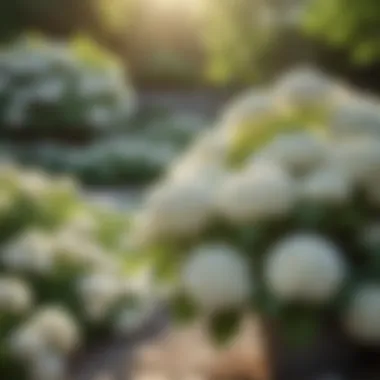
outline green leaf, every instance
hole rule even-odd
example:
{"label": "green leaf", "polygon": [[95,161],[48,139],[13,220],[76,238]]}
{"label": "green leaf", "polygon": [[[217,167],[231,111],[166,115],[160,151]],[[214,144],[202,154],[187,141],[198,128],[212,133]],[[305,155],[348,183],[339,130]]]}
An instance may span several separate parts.
{"label": "green leaf", "polygon": [[172,315],[173,315],[175,323],[181,325],[185,325],[193,321],[197,317],[198,313],[198,309],[196,305],[186,296],[182,294],[178,294],[172,301],[170,306],[171,306]]}
{"label": "green leaf", "polygon": [[229,342],[236,334],[240,326],[241,314],[239,311],[233,310],[229,310],[227,311],[219,312],[212,315],[209,321],[209,329],[211,336],[215,343],[219,345],[223,345]]}
{"label": "green leaf", "polygon": [[283,315],[282,331],[288,345],[295,348],[304,347],[311,343],[315,339],[319,332],[320,323],[321,317],[319,313],[314,310],[303,309],[299,308],[290,308]]}

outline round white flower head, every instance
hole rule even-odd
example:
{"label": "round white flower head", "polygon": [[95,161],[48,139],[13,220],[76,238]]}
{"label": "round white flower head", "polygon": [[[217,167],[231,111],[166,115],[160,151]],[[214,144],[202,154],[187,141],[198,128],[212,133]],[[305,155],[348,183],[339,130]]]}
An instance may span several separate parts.
{"label": "round white flower head", "polygon": [[28,323],[26,323],[11,333],[9,341],[9,349],[12,355],[22,360],[26,361],[30,361],[32,360],[41,353],[46,351],[48,348],[47,343],[42,335],[39,330],[35,328]]}
{"label": "round white flower head", "polygon": [[173,183],[175,182],[188,181],[210,181],[210,183],[219,183],[223,180],[226,175],[227,170],[224,165],[220,163],[206,162],[188,161],[190,162],[180,162],[179,165],[175,165],[173,168],[169,169],[168,176],[168,180]]}
{"label": "round white flower head", "polygon": [[301,67],[289,72],[282,77],[277,84],[274,91],[278,100],[281,105],[287,108],[305,110],[303,109],[320,108],[331,106],[332,102],[336,99],[341,91],[340,88],[325,75],[319,71],[310,67]]}
{"label": "round white flower head", "polygon": [[344,317],[344,322],[348,333],[354,338],[364,343],[369,344],[375,343],[376,344],[380,342],[380,285],[376,284],[365,284],[358,288],[353,295],[346,313]]}
{"label": "round white flower head", "polygon": [[250,123],[248,124],[260,124],[272,119],[275,113],[276,108],[275,107],[274,99],[268,91],[258,90],[250,90],[234,100],[222,115],[220,125],[221,130],[228,131],[235,133],[242,124]]}
{"label": "round white flower head", "polygon": [[182,281],[184,289],[188,294],[191,297],[206,311],[212,311],[235,307],[244,306],[244,302],[248,300],[253,286],[252,281],[247,264],[241,256],[240,253],[227,245],[215,243],[210,245],[200,246],[190,253],[189,259],[185,264],[182,273]]}
{"label": "round white flower head", "polygon": [[313,201],[325,204],[340,204],[349,201],[353,193],[353,186],[351,180],[343,173],[335,168],[329,167],[325,167],[312,173],[301,182],[300,195],[304,200]]}
{"label": "round white flower head", "polygon": [[30,374],[32,380],[66,380],[67,370],[67,363],[64,357],[57,354],[53,352],[43,352],[36,357],[31,364]]}
{"label": "round white flower head", "polygon": [[206,225],[212,212],[213,206],[212,198],[214,190],[214,186],[207,181],[201,181],[197,182],[189,181],[185,181],[172,184],[165,185],[155,191],[147,202],[147,211],[143,220],[146,233],[149,235],[152,230],[156,231],[156,235],[163,237],[185,237],[192,236],[202,230]]}
{"label": "round white flower head", "polygon": [[67,311],[60,307],[48,306],[50,307],[45,307],[36,312],[29,321],[28,324],[31,329],[37,331],[46,345],[46,346],[63,354],[69,353],[76,349],[80,341],[80,333],[79,328],[75,320]]}
{"label": "round white flower head", "polygon": [[124,309],[117,315],[115,319],[113,328],[116,333],[121,335],[130,333],[136,331],[142,327],[148,320],[150,316],[149,312],[143,307],[137,306],[133,308],[129,307]]}
{"label": "round white flower head", "polygon": [[210,162],[223,162],[226,158],[228,146],[228,142],[220,132],[216,129],[211,129],[204,132],[199,136],[194,144],[190,148],[186,155],[188,158],[194,162],[201,162],[205,163]]}
{"label": "round white flower head", "polygon": [[275,296],[282,300],[291,301],[296,301],[310,303],[323,303],[329,301],[340,289],[345,279],[347,270],[345,262],[339,249],[330,242],[319,236],[306,234],[299,234],[287,238],[281,241],[269,252],[265,266],[264,272],[266,281],[268,286]]}
{"label": "round white flower head", "polygon": [[380,114],[378,101],[364,97],[351,97],[348,101],[337,107],[332,114],[330,123],[331,129],[335,136],[340,137],[363,135],[367,135],[379,137],[380,135]]}
{"label": "round white flower head", "polygon": [[5,247],[1,256],[2,263],[10,270],[13,271],[27,272],[41,274],[49,273],[54,264],[54,246],[51,239],[45,234],[37,230],[31,230],[11,242]]}
{"label": "round white flower head", "polygon": [[240,173],[231,175],[226,181],[217,195],[216,200],[217,210],[224,216],[232,221],[237,222],[258,221],[278,218],[288,214],[294,205],[295,197],[295,187],[291,178],[282,170],[277,166],[265,163],[259,163],[250,169]]}
{"label": "round white flower head", "polygon": [[64,95],[66,86],[65,82],[60,79],[46,79],[40,83],[39,83],[33,88],[34,94],[37,100],[47,103],[54,103],[59,102],[63,95]]}
{"label": "round white flower head", "polygon": [[108,311],[121,294],[123,290],[120,279],[108,273],[95,273],[84,277],[79,281],[77,290],[83,302],[84,308],[88,316],[89,317],[95,319],[102,319]]}
{"label": "round white flower head", "polygon": [[327,147],[323,140],[318,138],[312,134],[307,132],[299,132],[295,133],[280,134],[267,146],[260,152],[259,152],[257,156],[280,164],[291,171],[302,172],[312,169],[322,163],[326,158],[328,151]]}
{"label": "round white flower head", "polygon": [[379,176],[380,172],[380,139],[360,138],[353,138],[335,144],[331,153],[331,162],[340,170],[359,183],[365,183]]}
{"label": "round white flower head", "polygon": [[28,171],[23,172],[19,179],[19,188],[23,195],[32,199],[39,199],[43,198],[45,194],[47,194],[50,190],[50,184],[49,177],[41,171]]}
{"label": "round white flower head", "polygon": [[18,279],[6,276],[0,276],[0,311],[14,313],[18,314],[23,313],[31,308],[32,302],[32,295],[30,290],[26,283]]}

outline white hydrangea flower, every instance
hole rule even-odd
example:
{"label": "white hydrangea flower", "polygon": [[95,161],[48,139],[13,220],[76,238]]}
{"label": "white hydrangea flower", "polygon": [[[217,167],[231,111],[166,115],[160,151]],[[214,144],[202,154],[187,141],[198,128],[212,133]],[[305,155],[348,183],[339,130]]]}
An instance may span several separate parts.
{"label": "white hydrangea flower", "polygon": [[292,171],[301,172],[312,169],[325,161],[328,153],[328,147],[323,140],[307,132],[297,132],[293,133],[281,134],[274,138],[274,140],[256,155],[253,156],[254,161],[257,157],[279,164]]}
{"label": "white hydrangea flower", "polygon": [[93,256],[98,255],[100,248],[89,239],[87,235],[83,235],[80,231],[76,231],[69,227],[70,228],[59,231],[55,237],[55,258],[60,264],[63,263],[78,265],[88,265],[92,263]]}
{"label": "white hydrangea flower", "polygon": [[4,266],[13,271],[27,272],[41,274],[49,273],[53,267],[54,263],[54,245],[49,237],[45,234],[37,230],[32,230],[18,237],[7,245],[4,249],[1,256],[1,260]]}
{"label": "white hydrangea flower", "polygon": [[36,100],[48,103],[55,103],[59,101],[64,94],[66,85],[65,82],[59,79],[50,78],[38,84],[34,88],[34,95]]}
{"label": "white hydrangea flower", "polygon": [[336,143],[331,152],[331,162],[341,171],[359,183],[365,183],[379,177],[380,173],[380,139],[360,138],[354,138],[352,139],[344,140],[339,143]]}
{"label": "white hydrangea flower", "polygon": [[47,306],[36,312],[28,322],[29,328],[36,331],[42,338],[46,346],[63,354],[66,354],[71,352],[77,348],[80,341],[80,333],[78,325],[72,316],[61,307]]}
{"label": "white hydrangea flower", "polygon": [[241,125],[246,123],[253,124],[260,124],[272,119],[276,112],[275,102],[273,96],[268,91],[258,90],[250,90],[239,97],[229,106],[221,117],[220,128],[223,131],[228,134],[226,136],[232,137],[232,134],[236,133]]}
{"label": "white hydrangea flower", "polygon": [[44,195],[50,192],[50,183],[48,175],[42,171],[24,171],[19,178],[19,188],[22,194],[33,199],[40,199],[44,197]]}
{"label": "white hydrangea flower", "polygon": [[274,89],[278,102],[284,107],[292,109],[305,109],[330,107],[335,100],[343,91],[329,78],[319,71],[310,67],[300,67],[284,75],[279,81]]}
{"label": "white hydrangea flower", "polygon": [[31,364],[30,369],[30,375],[32,380],[66,380],[67,370],[67,363],[65,358],[53,352],[43,352],[36,357]]}
{"label": "white hydrangea flower", "polygon": [[32,302],[32,295],[30,290],[26,283],[16,278],[11,277],[7,276],[0,276],[0,310],[18,314],[23,313],[31,308]]}
{"label": "white hydrangea flower", "polygon": [[282,217],[288,213],[292,208],[294,204],[296,193],[294,184],[291,178],[285,172],[275,165],[260,163],[246,171],[231,176],[221,188],[216,198],[216,203],[218,211],[223,215],[233,221],[237,222],[258,221]]}
{"label": "white hydrangea flower", "polygon": [[202,230],[208,222],[213,210],[213,198],[214,187],[207,181],[192,182],[191,180],[177,183],[165,185],[155,190],[151,195],[147,203],[147,210],[141,214],[140,219],[137,224],[137,230],[144,231],[143,236],[178,237],[183,237],[192,236]]}
{"label": "white hydrangea flower", "polygon": [[303,180],[300,186],[300,195],[303,199],[313,201],[330,204],[340,204],[349,201],[353,193],[353,184],[349,177],[335,168],[329,167],[324,167],[312,173]]}
{"label": "white hydrangea flower", "polygon": [[380,286],[377,284],[366,284],[360,286],[353,295],[345,315],[344,316],[344,322],[348,333],[354,338],[364,343],[370,344],[374,343],[377,344],[380,340]]}
{"label": "white hydrangea flower", "polygon": [[47,349],[47,344],[43,336],[40,331],[27,323],[23,325],[13,332],[10,337],[9,342],[9,348],[11,353],[16,357],[26,361],[32,360],[42,352],[45,352]]}
{"label": "white hydrangea flower", "polygon": [[106,78],[103,76],[96,75],[93,73],[89,73],[83,72],[80,79],[78,83],[78,91],[79,95],[85,98],[88,97],[94,96],[105,93],[109,90],[111,83],[108,83]]}
{"label": "white hydrangea flower", "polygon": [[86,120],[89,124],[94,125],[101,128],[106,127],[108,126],[111,120],[112,114],[112,110],[106,107],[102,106],[94,106],[89,109],[89,110],[86,116]]}
{"label": "white hydrangea flower", "polygon": [[83,301],[84,308],[89,318],[96,319],[100,319],[105,316],[109,309],[123,292],[122,283],[119,278],[107,273],[94,273],[84,277],[78,282],[77,289],[79,295]]}
{"label": "white hydrangea flower", "polygon": [[227,308],[244,306],[244,304],[249,298],[253,286],[249,268],[240,253],[227,245],[220,243],[201,246],[190,252],[188,261],[184,265],[182,273],[182,282],[184,289],[201,307],[210,312]]}
{"label": "white hydrangea flower", "polygon": [[380,136],[380,117],[379,102],[364,96],[356,96],[352,97],[341,105],[335,108],[331,116],[330,124],[332,132],[338,137],[355,136],[361,135]]}
{"label": "white hydrangea flower", "polygon": [[204,163],[193,162],[182,162],[171,169],[168,174],[168,180],[172,182],[180,181],[208,181],[217,185],[223,181],[227,175],[227,170],[225,166],[219,163],[206,162]]}
{"label": "white hydrangea flower", "polygon": [[228,150],[228,142],[218,129],[211,129],[207,130],[200,135],[193,146],[191,146],[185,157],[189,159],[194,162],[205,162],[203,163],[212,162],[224,162],[227,156]]}
{"label": "white hydrangea flower", "polygon": [[297,301],[309,303],[323,303],[329,301],[340,289],[346,277],[347,269],[343,256],[339,249],[329,241],[316,235],[306,234],[298,234],[289,237],[281,241],[269,252],[265,266],[264,273],[267,284],[271,291],[280,299],[288,301]]}
{"label": "white hydrangea flower", "polygon": [[128,307],[121,311],[115,318],[113,322],[113,329],[116,334],[120,334],[122,335],[130,333],[136,331],[143,326],[147,322],[150,315],[149,310],[141,306],[137,306],[133,308]]}

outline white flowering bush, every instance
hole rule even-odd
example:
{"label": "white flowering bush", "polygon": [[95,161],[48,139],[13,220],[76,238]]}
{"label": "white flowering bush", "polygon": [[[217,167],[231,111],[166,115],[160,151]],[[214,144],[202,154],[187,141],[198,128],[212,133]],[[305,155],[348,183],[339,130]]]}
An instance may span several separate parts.
{"label": "white flowering bush", "polygon": [[[203,315],[215,337],[226,338],[236,332],[241,318],[248,312],[257,312],[266,321],[275,322],[285,334],[288,343],[307,344],[331,321],[352,341],[360,345],[379,345],[380,251],[379,226],[380,140],[375,131],[380,132],[376,124],[375,109],[369,106],[369,116],[361,107],[356,121],[354,137],[350,127],[337,129],[337,112],[353,102],[354,96],[335,82],[317,73],[301,71],[284,78],[273,90],[249,94],[227,111],[219,124],[199,138],[184,156],[169,169],[167,175],[152,189],[133,223],[131,239],[156,265],[156,280],[172,285],[170,297],[175,315],[183,319]],[[234,138],[244,134],[244,147],[237,151]],[[366,119],[361,130],[359,126],[361,118]],[[380,106],[376,115],[380,118]]]}
{"label": "white flowering bush", "polygon": [[98,66],[92,66],[75,51],[70,42],[61,43],[44,40],[38,41],[22,39],[1,50],[0,55],[0,135],[17,139],[44,138],[51,138],[68,141],[87,141],[91,138],[109,133],[109,131],[126,127],[135,106],[134,94],[130,85],[126,84],[121,68],[113,64]]}
{"label": "white flowering bush", "polygon": [[76,184],[69,179],[50,177],[40,172],[22,170],[11,164],[2,164],[0,171],[0,365],[0,371],[13,379],[57,380],[62,379],[71,359],[80,348],[84,348],[94,340],[117,334],[118,337],[136,331],[149,318],[152,304],[149,274],[143,278],[138,277],[132,272],[134,260],[129,261],[131,250],[128,241],[129,220],[125,215],[101,209],[97,209],[83,201]]}
{"label": "white flowering bush", "polygon": [[173,115],[147,117],[143,120],[136,121],[130,129],[124,133],[98,139],[84,146],[69,146],[63,143],[43,142],[19,144],[11,143],[4,143],[0,151],[0,156],[11,157],[26,166],[40,167],[52,173],[69,174],[73,175],[85,185],[98,186],[114,186],[130,184],[144,184],[152,182],[159,177],[174,160],[206,125],[206,121],[193,115],[177,114]]}

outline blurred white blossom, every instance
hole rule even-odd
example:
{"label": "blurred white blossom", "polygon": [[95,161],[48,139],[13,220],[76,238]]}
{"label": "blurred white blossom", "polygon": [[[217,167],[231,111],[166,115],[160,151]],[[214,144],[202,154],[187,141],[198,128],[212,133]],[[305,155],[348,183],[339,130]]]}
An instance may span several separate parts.
{"label": "blurred white blossom", "polygon": [[37,230],[33,230],[24,233],[16,238],[5,246],[2,253],[1,258],[3,265],[12,271],[17,271],[30,273],[45,274],[50,272],[54,263],[54,246],[49,236]]}
{"label": "blurred white blossom", "polygon": [[122,293],[123,289],[120,279],[109,273],[93,273],[80,279],[77,285],[77,291],[83,304],[84,309],[90,319],[98,320],[104,318],[109,310],[109,308],[113,306],[115,302]]}
{"label": "blurred white blossom", "polygon": [[355,181],[358,183],[366,183],[374,178],[378,178],[380,174],[380,139],[373,139],[363,137],[365,138],[355,138],[341,141],[340,143],[336,143],[331,152],[331,162],[346,175],[350,176]]}
{"label": "blurred white blossom", "polygon": [[314,168],[326,160],[326,157],[328,153],[328,148],[323,140],[307,132],[294,133],[280,134],[270,143],[259,152],[257,156],[253,156],[254,161],[258,157],[279,164],[292,171],[299,172],[303,172]]}
{"label": "blurred white blossom", "polygon": [[231,307],[244,307],[244,303],[249,299],[253,286],[252,279],[247,264],[242,256],[242,253],[227,245],[220,243],[198,246],[191,252],[189,252],[189,258],[182,270],[182,282],[184,289],[201,307],[210,312]]}
{"label": "blurred white blossom", "polygon": [[316,235],[306,234],[296,234],[278,242],[268,254],[266,261],[264,272],[267,285],[274,294],[282,300],[291,301],[299,301],[307,303],[323,303],[333,298],[340,289],[347,275],[347,266],[344,259],[343,253],[334,244],[322,237]]}
{"label": "blurred white blossom", "polygon": [[32,294],[27,284],[20,280],[16,278],[7,276],[0,276],[0,310],[4,312],[9,312],[15,314],[20,314],[26,312],[32,306],[33,298]]}
{"label": "blurred white blossom", "polygon": [[310,201],[315,201],[324,204],[341,204],[350,201],[353,194],[353,184],[349,177],[335,168],[331,167],[324,167],[310,174],[301,182],[300,195],[303,199]]}
{"label": "blurred white blossom", "polygon": [[236,174],[232,174],[221,187],[216,199],[217,208],[220,213],[229,219],[236,222],[257,221],[280,218],[290,212],[294,204],[296,194],[294,184],[289,175],[278,167],[274,165],[261,163],[251,167],[247,170]]}
{"label": "blurred white blossom", "polygon": [[67,364],[66,359],[62,356],[50,351],[40,353],[37,357],[35,357],[30,367],[30,375],[32,380],[67,380]]}
{"label": "blurred white blossom", "polygon": [[380,313],[380,286],[377,284],[365,284],[360,286],[355,290],[350,302],[347,310],[344,316],[344,322],[348,333],[354,338],[364,343],[377,343],[380,339],[380,321],[379,317]]}
{"label": "blurred white blossom", "polygon": [[350,99],[334,109],[331,118],[330,123],[331,129],[334,135],[339,138],[353,136],[351,137],[366,135],[378,137],[380,136],[380,118],[379,101],[362,96],[352,96]]}
{"label": "blurred white blossom", "polygon": [[199,232],[206,226],[213,211],[213,199],[214,188],[209,182],[205,181],[194,182],[192,181],[187,181],[165,185],[152,193],[146,205],[146,211],[144,211],[136,224],[136,232],[138,236],[142,233],[142,239],[147,236],[168,237],[186,237],[195,235]]}
{"label": "blurred white blossom", "polygon": [[26,361],[30,361],[32,360],[41,353],[47,351],[47,344],[42,334],[36,329],[32,326],[28,324],[24,324],[19,327],[10,335],[9,344],[9,348],[11,353],[16,357]]}
{"label": "blurred white blossom", "polygon": [[292,109],[299,109],[301,110],[313,108],[321,109],[332,106],[337,97],[342,94],[343,90],[327,76],[312,67],[300,67],[287,73],[279,80],[275,87],[275,92],[277,100],[282,106]]}
{"label": "blurred white blossom", "polygon": [[64,308],[57,306],[46,306],[36,312],[28,322],[30,327],[38,332],[47,346],[63,354],[69,353],[76,349],[80,341],[80,331],[76,321]]}
{"label": "blurred white blossom", "polygon": [[228,137],[233,137],[233,134],[239,130],[239,127],[264,123],[273,118],[276,114],[275,99],[268,91],[258,90],[250,90],[239,97],[228,107],[222,116],[220,123],[220,129],[226,132]]}

